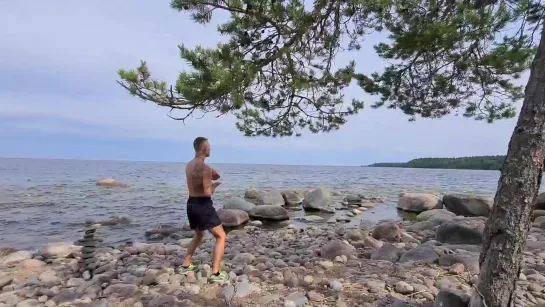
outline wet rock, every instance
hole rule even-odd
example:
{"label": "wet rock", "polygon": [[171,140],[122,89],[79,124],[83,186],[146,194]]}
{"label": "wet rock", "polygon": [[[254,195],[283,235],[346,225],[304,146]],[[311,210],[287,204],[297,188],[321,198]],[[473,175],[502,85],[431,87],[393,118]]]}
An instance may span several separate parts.
{"label": "wet rock", "polygon": [[242,210],[236,209],[219,209],[218,208],[217,213],[221,221],[224,226],[233,227],[239,226],[245,223],[249,220],[249,216],[247,212]]}
{"label": "wet rock", "polygon": [[329,211],[332,201],[332,194],[330,190],[325,188],[320,188],[307,192],[302,203],[303,209],[311,211]]}
{"label": "wet rock", "polygon": [[467,216],[489,216],[492,208],[493,203],[493,199],[488,197],[483,197],[474,195],[462,194],[448,194],[443,197],[443,202],[446,209],[458,215]]}
{"label": "wet rock", "polygon": [[439,196],[433,194],[425,193],[402,193],[399,200],[397,204],[397,208],[405,211],[416,212],[420,213],[421,212],[441,207],[442,202]]}
{"label": "wet rock", "polygon": [[223,207],[225,209],[233,209],[242,210],[246,212],[250,212],[256,205],[241,198],[237,197],[233,197],[226,200],[225,201]]}
{"label": "wet rock", "polygon": [[51,299],[58,305],[65,303],[69,303],[73,302],[77,299],[77,295],[74,290],[69,289],[65,289],[58,292],[60,293]]}
{"label": "wet rock", "polygon": [[270,205],[260,205],[252,209],[249,214],[251,218],[266,220],[271,220],[280,221],[289,219],[288,211],[284,208],[280,206]]}
{"label": "wet rock", "polygon": [[383,222],[375,227],[372,233],[372,237],[379,240],[383,239],[390,240],[394,240],[399,238],[400,236],[400,229],[398,225],[394,222]]}
{"label": "wet rock", "polygon": [[304,195],[302,193],[295,191],[282,191],[281,193],[285,201],[286,205],[298,205],[302,203],[304,199]]}

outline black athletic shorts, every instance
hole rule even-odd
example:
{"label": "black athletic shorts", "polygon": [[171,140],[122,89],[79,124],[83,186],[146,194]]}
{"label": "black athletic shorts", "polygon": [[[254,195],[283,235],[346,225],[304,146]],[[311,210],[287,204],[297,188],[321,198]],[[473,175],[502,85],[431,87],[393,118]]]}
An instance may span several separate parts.
{"label": "black athletic shorts", "polygon": [[189,197],[187,201],[187,214],[190,226],[192,230],[204,231],[209,230],[218,226],[223,225],[213,205],[212,197]]}

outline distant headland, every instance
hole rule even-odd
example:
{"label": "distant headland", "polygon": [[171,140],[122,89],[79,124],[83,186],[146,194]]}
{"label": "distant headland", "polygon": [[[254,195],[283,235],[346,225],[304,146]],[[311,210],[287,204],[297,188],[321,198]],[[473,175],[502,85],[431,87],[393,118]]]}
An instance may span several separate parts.
{"label": "distant headland", "polygon": [[502,155],[497,155],[495,156],[474,156],[468,157],[446,158],[422,158],[414,159],[404,163],[376,163],[366,166],[369,167],[388,167],[411,168],[447,169],[464,169],[487,170],[500,170],[506,157]]}

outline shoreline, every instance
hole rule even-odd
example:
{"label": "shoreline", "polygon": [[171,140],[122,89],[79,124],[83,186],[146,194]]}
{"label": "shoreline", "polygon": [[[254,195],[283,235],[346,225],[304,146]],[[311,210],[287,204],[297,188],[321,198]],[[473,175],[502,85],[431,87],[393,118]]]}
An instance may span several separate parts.
{"label": "shoreline", "polygon": [[[211,255],[214,242],[209,233],[193,259],[198,271],[186,276],[175,273],[174,268],[182,261],[189,238],[181,239],[176,244],[146,243],[121,244],[114,247],[95,247],[86,249],[68,244],[51,245],[35,253],[0,249],[0,302],[10,306],[261,306],[336,306],[404,306],[403,302],[419,306],[432,306],[441,302],[457,303],[465,307],[478,276],[478,260],[483,229],[486,216],[463,217],[450,211],[466,209],[477,210],[485,207],[476,204],[475,199],[481,199],[484,206],[488,206],[486,199],[473,197],[471,203],[459,195],[457,209],[451,206],[453,196],[444,196],[441,200],[448,209],[433,209],[439,197],[433,194],[406,193],[401,195],[398,206],[410,206],[422,211],[414,221],[378,221],[363,220],[354,228],[342,223],[309,224],[305,229],[294,225],[274,230],[263,229],[249,224],[228,233],[223,269],[229,272],[230,283],[223,285],[209,283]],[[536,210],[523,258],[522,270],[515,295],[515,306],[533,306],[545,303],[545,210]],[[80,264],[91,249],[94,256],[92,263],[96,264],[91,271]]]}

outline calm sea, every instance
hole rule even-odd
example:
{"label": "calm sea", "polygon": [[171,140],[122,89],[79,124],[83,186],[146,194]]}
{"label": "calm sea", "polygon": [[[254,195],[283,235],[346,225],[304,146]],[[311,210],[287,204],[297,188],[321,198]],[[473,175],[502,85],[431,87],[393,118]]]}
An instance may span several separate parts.
{"label": "calm sea", "polygon": [[[160,224],[179,226],[185,221],[185,203],[187,195],[184,179],[184,163],[99,161],[20,159],[0,159],[0,246],[11,246],[21,248],[37,248],[50,242],[75,241],[82,235],[77,232],[81,228],[85,219],[103,220],[112,216],[127,217],[133,222],[128,226],[105,226],[100,233],[106,242],[115,243],[127,240],[139,241],[144,240],[144,231]],[[231,195],[243,196],[245,190],[251,188],[270,188],[304,190],[315,187],[326,187],[345,193],[361,193],[371,196],[380,196],[386,198],[386,203],[378,206],[374,213],[364,212],[363,217],[371,219],[399,218],[395,206],[399,193],[403,191],[442,192],[465,192],[488,196],[494,196],[500,171],[448,170],[347,167],[218,164],[213,166],[221,173],[223,183],[216,192],[215,203],[221,207],[222,200]],[[132,184],[130,188],[107,189],[95,186],[97,179],[112,177],[124,183]]]}

